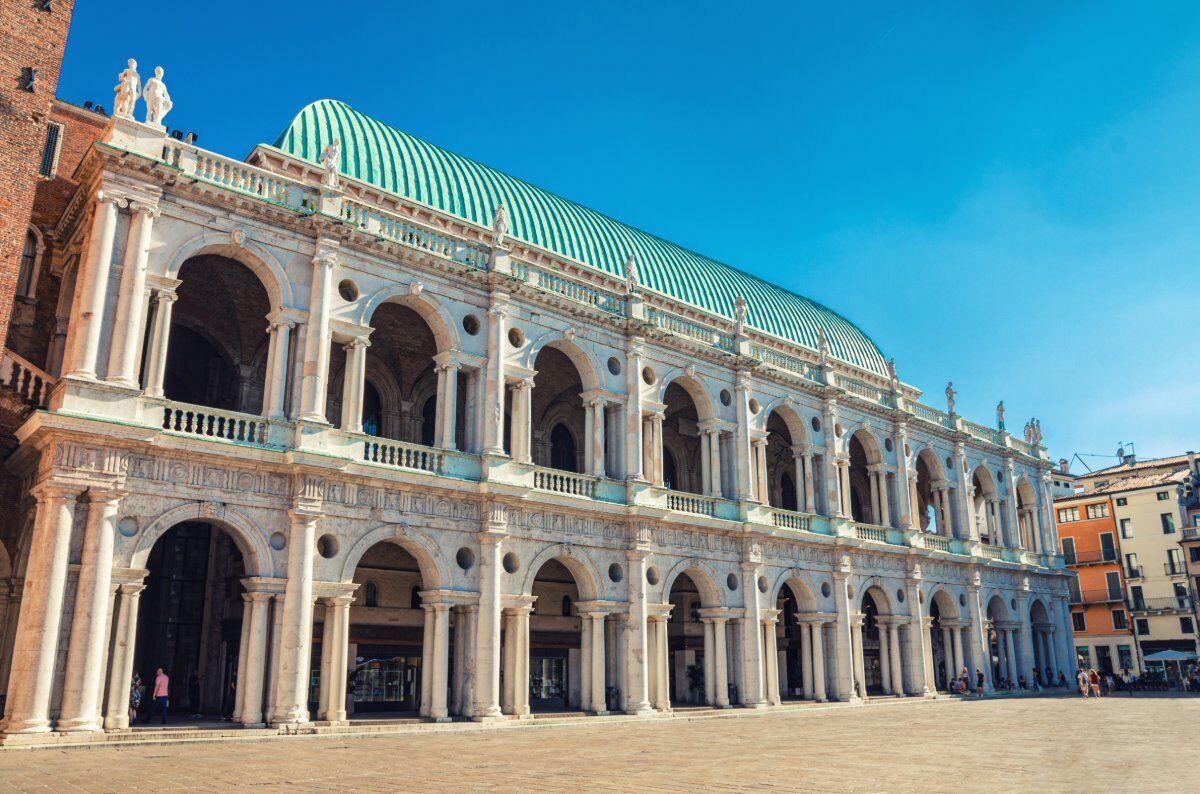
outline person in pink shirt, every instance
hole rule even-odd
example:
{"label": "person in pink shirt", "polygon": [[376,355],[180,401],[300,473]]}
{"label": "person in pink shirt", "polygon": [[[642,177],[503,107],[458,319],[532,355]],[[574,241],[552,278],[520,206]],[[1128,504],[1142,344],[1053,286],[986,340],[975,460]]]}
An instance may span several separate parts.
{"label": "person in pink shirt", "polygon": [[156,669],[152,693],[153,703],[144,720],[147,724],[155,713],[161,714],[161,723],[166,724],[169,699],[169,678],[162,667]]}

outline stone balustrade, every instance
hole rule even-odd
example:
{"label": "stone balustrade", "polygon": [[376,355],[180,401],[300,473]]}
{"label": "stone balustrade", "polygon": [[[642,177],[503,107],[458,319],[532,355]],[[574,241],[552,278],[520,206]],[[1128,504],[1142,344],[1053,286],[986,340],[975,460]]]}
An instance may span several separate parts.
{"label": "stone balustrade", "polygon": [[533,470],[533,487],[537,490],[553,493],[577,496],[588,498],[596,498],[598,478],[554,469],[538,467]]}
{"label": "stone balustrade", "polygon": [[0,364],[0,384],[12,392],[31,408],[47,408],[50,389],[57,380],[12,351],[5,348]]}
{"label": "stone balustrade", "polygon": [[415,444],[383,439],[371,439],[363,442],[363,460],[367,462],[395,468],[426,472],[434,474],[442,474],[446,455],[442,450]]}
{"label": "stone balustrade", "polygon": [[676,491],[667,491],[667,508],[673,511],[713,517],[717,516],[717,500],[710,498],[688,493]]}
{"label": "stone balustrade", "polygon": [[263,417],[216,409],[203,406],[171,402],[163,407],[162,429],[173,434],[188,435],[261,447],[271,446],[268,442],[268,421]]}

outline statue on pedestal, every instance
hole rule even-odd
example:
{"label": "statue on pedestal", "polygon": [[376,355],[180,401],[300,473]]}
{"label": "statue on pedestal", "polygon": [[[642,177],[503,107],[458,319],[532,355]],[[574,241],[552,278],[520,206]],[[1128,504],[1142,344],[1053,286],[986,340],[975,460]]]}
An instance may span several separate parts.
{"label": "statue on pedestal", "polygon": [[324,148],[320,156],[320,161],[324,171],[322,179],[323,186],[331,190],[336,190],[340,189],[339,171],[341,158],[340,153],[340,141],[337,137],[332,142]]}
{"label": "statue on pedestal", "polygon": [[745,298],[741,296],[737,296],[734,301],[735,325],[735,333],[739,335],[744,333],[745,324],[748,307]]}
{"label": "statue on pedestal", "polygon": [[507,218],[507,211],[504,204],[500,203],[497,207],[494,216],[492,225],[493,237],[493,245],[496,247],[502,247],[509,229]]}
{"label": "statue on pedestal", "polygon": [[1003,399],[996,405],[997,425],[999,430],[1005,430],[1005,409]]}
{"label": "statue on pedestal", "polygon": [[895,357],[887,359],[887,369],[890,387],[894,392],[899,390],[899,380],[896,372]]}
{"label": "statue on pedestal", "polygon": [[826,367],[829,363],[830,349],[827,337],[824,328],[822,327],[818,329],[818,344],[817,349],[819,356],[820,367]]}
{"label": "statue on pedestal", "polygon": [[154,77],[146,81],[143,90],[143,95],[146,105],[146,124],[152,126],[163,128],[162,120],[171,109],[173,105],[166,87],[162,80],[164,69],[160,66],[155,68]]}
{"label": "statue on pedestal", "polygon": [[639,287],[639,282],[636,263],[636,254],[631,253],[624,265],[624,274],[628,291],[633,292],[637,291]]}
{"label": "statue on pedestal", "polygon": [[946,387],[945,392],[948,408],[948,413],[955,414],[956,393],[951,380]]}
{"label": "statue on pedestal", "polygon": [[128,59],[126,69],[120,73],[117,84],[114,89],[115,93],[114,106],[114,116],[123,118],[132,119],[135,105],[141,91],[140,78],[137,71],[137,62],[133,59]]}

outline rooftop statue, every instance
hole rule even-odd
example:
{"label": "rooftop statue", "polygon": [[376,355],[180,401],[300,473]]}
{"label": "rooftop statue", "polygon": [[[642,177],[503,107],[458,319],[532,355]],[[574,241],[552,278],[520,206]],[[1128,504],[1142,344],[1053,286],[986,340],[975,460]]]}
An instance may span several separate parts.
{"label": "rooftop statue", "polygon": [[996,405],[997,425],[999,430],[1005,430],[1005,409],[1003,399]]}
{"label": "rooftop statue", "polygon": [[899,380],[896,371],[895,359],[892,357],[887,360],[887,369],[890,386],[893,391],[898,391],[899,387]]}
{"label": "rooftop statue", "polygon": [[154,77],[146,81],[142,91],[146,106],[146,124],[161,128],[163,127],[162,120],[173,106],[167,88],[162,80],[164,69],[160,66],[155,68]]}
{"label": "rooftop statue", "polygon": [[507,234],[509,230],[506,206],[501,202],[497,207],[494,216],[492,225],[493,237],[493,245],[497,247],[503,246]]}
{"label": "rooftop statue", "polygon": [[639,286],[639,282],[636,263],[636,253],[631,253],[624,266],[624,274],[627,284],[628,291],[633,292],[638,290]]}
{"label": "rooftop statue", "polygon": [[740,334],[744,333],[747,311],[747,303],[744,297],[740,295],[734,298],[735,328],[735,333]]}
{"label": "rooftop statue", "polygon": [[114,116],[132,119],[135,105],[141,91],[140,78],[137,71],[137,62],[133,59],[128,59],[126,69],[120,73],[117,84],[114,89],[115,93],[114,106]]}
{"label": "rooftop statue", "polygon": [[337,137],[325,147],[320,156],[320,161],[324,169],[322,184],[329,189],[336,190],[340,188],[339,172],[341,156],[340,149],[340,141]]}
{"label": "rooftop statue", "polygon": [[948,409],[948,413],[953,414],[955,413],[956,394],[952,381],[947,383],[945,391]]}
{"label": "rooftop statue", "polygon": [[823,367],[827,366],[829,362],[830,350],[828,340],[824,328],[822,327],[818,329],[818,344],[817,349],[819,356],[820,365]]}

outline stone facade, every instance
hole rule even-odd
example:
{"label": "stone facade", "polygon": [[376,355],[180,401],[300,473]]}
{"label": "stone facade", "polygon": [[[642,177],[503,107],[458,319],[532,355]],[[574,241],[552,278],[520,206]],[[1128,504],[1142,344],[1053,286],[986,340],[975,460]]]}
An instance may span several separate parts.
{"label": "stone facade", "polygon": [[520,717],[539,707],[652,714],[686,701],[767,709],[787,698],[852,701],[869,696],[924,696],[945,685],[946,672],[981,669],[988,685],[1048,668],[1071,671],[1066,577],[1054,530],[1045,449],[921,404],[913,387],[677,302],[510,239],[261,147],[244,164],[166,137],[159,128],[116,117],[76,172],[82,185],[59,222],[78,257],[67,337],[28,367],[52,384],[44,409],[28,413],[8,468],[21,480],[23,528],[10,564],[2,665],[8,669],[5,734],[125,729],[130,675],[156,624],[138,608],[164,580],[163,542],[182,549],[179,527],[206,527],[233,542],[206,558],[232,560],[222,608],[207,604],[199,634],[238,681],[228,709],[244,724],[340,721],[387,666],[361,649],[386,645],[404,692],[388,702],[434,719]]}

